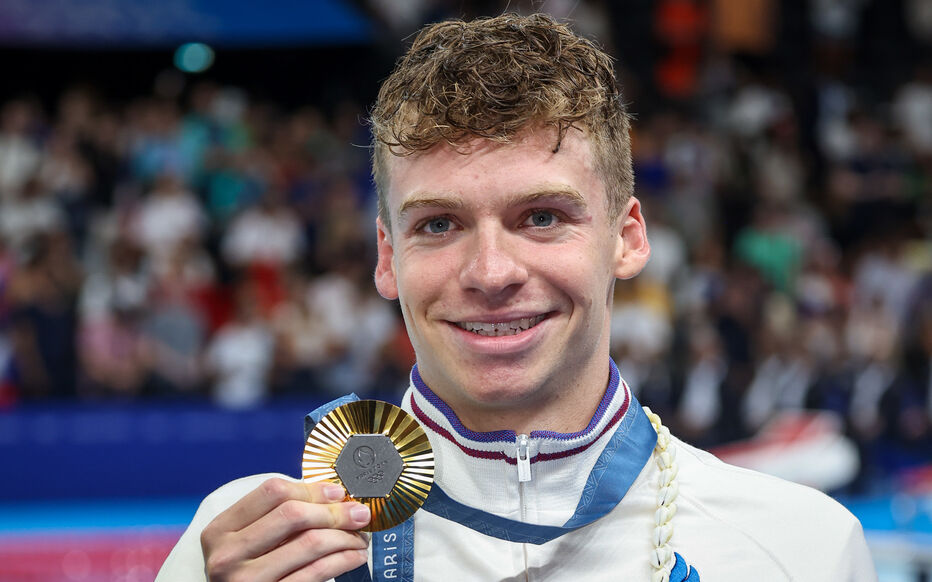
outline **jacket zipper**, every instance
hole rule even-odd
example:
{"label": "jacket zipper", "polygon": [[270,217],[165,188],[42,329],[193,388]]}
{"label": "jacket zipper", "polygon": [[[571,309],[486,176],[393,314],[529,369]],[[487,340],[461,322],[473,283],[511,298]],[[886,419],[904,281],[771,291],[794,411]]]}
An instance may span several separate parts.
{"label": "jacket zipper", "polygon": [[[521,434],[516,436],[516,453],[521,521],[526,521],[527,517],[525,486],[531,479],[531,472],[529,450],[529,437],[525,434]],[[530,574],[528,560],[528,552],[526,544],[522,544],[522,550],[525,568],[525,581],[530,582]]]}
{"label": "jacket zipper", "polygon": [[517,453],[517,461],[518,479],[519,483],[524,483],[531,480],[531,471],[529,455],[529,437],[525,434],[521,434],[516,437]]}

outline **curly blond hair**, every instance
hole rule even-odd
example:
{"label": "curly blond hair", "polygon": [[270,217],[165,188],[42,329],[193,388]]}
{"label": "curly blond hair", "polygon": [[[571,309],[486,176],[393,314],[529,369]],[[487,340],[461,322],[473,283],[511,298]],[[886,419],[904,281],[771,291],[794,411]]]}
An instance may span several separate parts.
{"label": "curly blond hair", "polygon": [[428,25],[419,32],[412,45],[382,85],[369,119],[373,132],[373,175],[379,195],[379,214],[384,224],[390,228],[389,214],[385,198],[388,184],[388,155],[405,156],[429,150],[442,141],[460,149],[474,138],[481,138],[508,144],[522,129],[536,125],[555,127],[554,153],[569,129],[584,129],[591,143],[597,169],[606,188],[609,217],[614,220],[625,206],[633,190],[628,114],[620,95],[611,57],[589,41],[574,34],[568,26],[543,13],[523,16],[509,14],[467,22],[455,20]]}

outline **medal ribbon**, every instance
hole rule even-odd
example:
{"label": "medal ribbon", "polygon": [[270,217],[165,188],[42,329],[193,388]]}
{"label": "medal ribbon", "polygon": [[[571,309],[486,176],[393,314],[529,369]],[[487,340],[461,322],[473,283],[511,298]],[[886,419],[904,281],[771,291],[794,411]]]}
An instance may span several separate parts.
{"label": "medal ribbon", "polygon": [[[606,515],[620,502],[650,457],[657,440],[656,433],[634,395],[626,414],[603,450],[588,477],[575,512],[563,526],[536,525],[500,517],[453,500],[435,482],[422,508],[429,512],[489,536],[516,543],[543,544],[589,524]],[[336,582],[382,582],[388,580],[413,581],[413,544],[414,520],[410,519],[396,527],[372,535],[373,577],[369,575],[368,568],[364,566],[336,578]],[[340,405],[359,399],[351,393],[310,413],[305,421],[306,434],[327,413]]]}

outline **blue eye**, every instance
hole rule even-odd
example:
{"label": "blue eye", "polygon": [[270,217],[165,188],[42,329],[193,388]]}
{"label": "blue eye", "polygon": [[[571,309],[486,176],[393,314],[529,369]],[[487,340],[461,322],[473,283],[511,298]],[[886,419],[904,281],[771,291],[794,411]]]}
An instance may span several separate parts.
{"label": "blue eye", "polygon": [[547,227],[552,225],[555,221],[555,217],[553,213],[545,211],[535,211],[528,216],[527,223],[528,225],[536,227]]}
{"label": "blue eye", "polygon": [[428,232],[434,234],[441,234],[449,231],[452,225],[450,220],[446,218],[434,218],[426,223],[423,228]]}

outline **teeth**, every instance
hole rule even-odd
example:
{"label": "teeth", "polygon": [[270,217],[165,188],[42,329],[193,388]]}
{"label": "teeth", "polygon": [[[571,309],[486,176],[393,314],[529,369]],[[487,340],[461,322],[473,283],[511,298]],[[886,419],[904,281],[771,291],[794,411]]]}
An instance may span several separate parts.
{"label": "teeth", "polygon": [[520,332],[531,328],[539,323],[544,319],[544,314],[529,318],[524,318],[508,322],[496,323],[466,322],[461,322],[457,324],[461,328],[479,335],[496,337],[500,336],[515,335]]}

